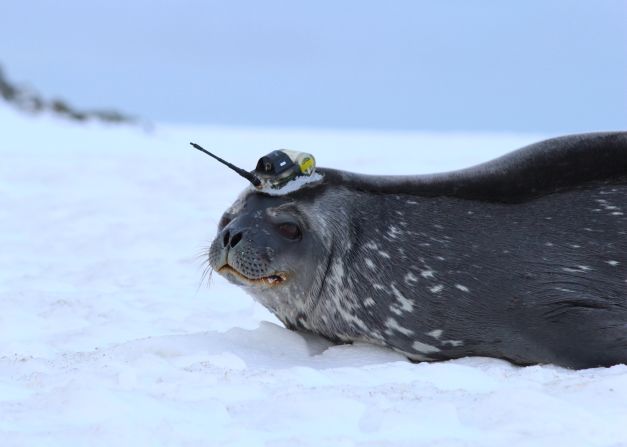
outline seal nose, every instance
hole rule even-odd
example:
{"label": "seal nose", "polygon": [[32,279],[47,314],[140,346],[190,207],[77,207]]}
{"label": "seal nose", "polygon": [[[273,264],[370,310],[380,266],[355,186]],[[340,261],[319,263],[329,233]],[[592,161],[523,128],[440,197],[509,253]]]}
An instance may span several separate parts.
{"label": "seal nose", "polygon": [[231,246],[229,247],[234,248],[241,240],[243,235],[243,231],[240,231],[236,233],[231,237],[231,233],[228,229],[224,234],[222,242],[224,247]]}
{"label": "seal nose", "polygon": [[242,237],[242,233],[244,232],[239,232],[233,236],[230,241],[230,244],[229,244],[232,249],[234,247],[241,241]]}

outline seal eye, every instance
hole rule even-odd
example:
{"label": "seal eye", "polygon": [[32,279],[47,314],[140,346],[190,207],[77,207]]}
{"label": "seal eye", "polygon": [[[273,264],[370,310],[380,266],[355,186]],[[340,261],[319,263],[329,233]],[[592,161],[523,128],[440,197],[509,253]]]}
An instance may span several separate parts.
{"label": "seal eye", "polygon": [[298,225],[291,223],[283,223],[278,225],[278,230],[281,235],[286,238],[290,240],[295,240],[300,239],[302,234],[300,229]]}

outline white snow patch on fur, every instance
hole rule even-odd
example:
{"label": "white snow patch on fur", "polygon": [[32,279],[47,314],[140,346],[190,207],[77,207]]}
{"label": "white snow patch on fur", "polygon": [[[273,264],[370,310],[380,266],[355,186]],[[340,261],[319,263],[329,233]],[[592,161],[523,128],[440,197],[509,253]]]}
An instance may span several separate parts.
{"label": "white snow patch on fur", "polygon": [[262,188],[257,188],[252,185],[248,186],[251,191],[261,192],[273,196],[280,196],[292,193],[312,184],[321,182],[324,177],[320,174],[315,172],[309,176],[299,176],[290,181],[278,188],[274,188],[267,184],[263,185]]}

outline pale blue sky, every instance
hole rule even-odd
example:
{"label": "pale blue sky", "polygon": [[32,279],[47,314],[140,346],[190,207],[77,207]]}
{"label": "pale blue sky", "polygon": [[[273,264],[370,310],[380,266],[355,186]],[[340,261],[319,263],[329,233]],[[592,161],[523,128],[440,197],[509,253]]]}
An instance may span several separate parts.
{"label": "pale blue sky", "polygon": [[228,1],[24,1],[4,0],[0,10],[0,61],[12,79],[28,81],[47,96],[60,96],[82,108],[111,106],[156,121],[237,125],[391,129],[568,132],[627,128],[627,0],[580,1],[534,0],[511,2],[485,1]]}

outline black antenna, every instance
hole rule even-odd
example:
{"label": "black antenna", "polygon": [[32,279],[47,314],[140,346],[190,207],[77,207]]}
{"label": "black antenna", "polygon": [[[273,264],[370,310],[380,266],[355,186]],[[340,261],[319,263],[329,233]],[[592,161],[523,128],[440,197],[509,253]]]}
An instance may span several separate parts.
{"label": "black antenna", "polygon": [[190,145],[196,149],[205,153],[228,167],[233,170],[241,176],[245,178],[253,184],[253,186],[257,187],[261,185],[260,179],[251,173],[234,165],[211,153],[196,143],[190,142]]}

